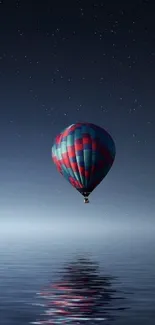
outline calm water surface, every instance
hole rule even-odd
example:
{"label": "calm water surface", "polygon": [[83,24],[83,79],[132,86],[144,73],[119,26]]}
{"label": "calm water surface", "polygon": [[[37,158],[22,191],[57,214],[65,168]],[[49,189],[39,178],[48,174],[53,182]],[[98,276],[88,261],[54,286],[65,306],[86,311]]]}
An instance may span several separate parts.
{"label": "calm water surface", "polygon": [[76,255],[81,254],[87,257],[88,256],[99,263],[101,275],[108,275],[116,278],[112,282],[112,289],[116,290],[116,295],[124,298],[120,300],[115,299],[111,301],[110,309],[112,319],[99,323],[119,325],[131,325],[155,324],[155,238],[151,235],[127,236],[123,235],[100,238],[96,237],[92,238],[68,237],[56,237],[52,238],[49,235],[40,237],[34,234],[33,236],[16,236],[12,237],[8,236],[3,236],[0,240],[0,325],[21,325],[28,324],[37,320],[42,312],[41,307],[37,305],[38,302],[36,294],[50,283],[60,279],[60,275],[59,271],[63,270],[64,264],[72,261]]}

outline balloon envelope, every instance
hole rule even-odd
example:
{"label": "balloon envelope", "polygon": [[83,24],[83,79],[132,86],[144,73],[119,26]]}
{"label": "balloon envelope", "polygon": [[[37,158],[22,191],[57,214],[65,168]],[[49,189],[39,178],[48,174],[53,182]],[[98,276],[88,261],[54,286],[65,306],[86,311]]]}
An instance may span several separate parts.
{"label": "balloon envelope", "polygon": [[91,123],[76,123],[78,124],[73,124],[64,130],[56,137],[55,142],[52,148],[52,157],[55,164],[58,170],[71,184],[74,187],[84,196],[88,196],[95,188],[105,177],[109,171],[114,161],[116,152],[115,145],[113,140],[111,136],[102,128]]}

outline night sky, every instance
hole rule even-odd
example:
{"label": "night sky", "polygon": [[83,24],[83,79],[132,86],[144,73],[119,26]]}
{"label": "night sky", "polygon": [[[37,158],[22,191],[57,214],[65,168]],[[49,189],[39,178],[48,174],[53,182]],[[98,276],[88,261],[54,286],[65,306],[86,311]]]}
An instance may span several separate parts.
{"label": "night sky", "polygon": [[[89,228],[94,229],[95,225],[109,225],[114,228],[118,225],[130,224],[132,228],[155,224],[154,219],[155,204],[154,200],[155,188],[155,176],[154,172],[155,150],[154,142],[155,132],[155,8],[154,1],[113,1],[104,1],[46,0],[42,1],[22,0],[1,0],[0,5],[0,140],[1,145],[0,166],[0,218],[1,225],[6,223],[17,229],[17,222],[21,230],[21,224],[28,222],[32,227],[39,223],[58,230],[81,227],[86,229],[89,220]],[[51,159],[51,149],[55,137],[62,129],[78,121],[92,122],[106,129],[114,139],[117,151],[115,163],[106,178],[94,191],[90,197],[91,204],[84,206],[82,196],[58,173]]]}

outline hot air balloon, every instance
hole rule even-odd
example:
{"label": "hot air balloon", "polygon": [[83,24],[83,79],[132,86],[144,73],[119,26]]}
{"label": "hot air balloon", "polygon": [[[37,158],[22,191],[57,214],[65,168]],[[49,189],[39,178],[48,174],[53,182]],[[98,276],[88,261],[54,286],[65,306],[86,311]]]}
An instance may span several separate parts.
{"label": "hot air balloon", "polygon": [[84,197],[84,202],[89,203],[88,196],[105,177],[111,168],[115,158],[116,151],[114,142],[111,136],[102,128],[94,124],[90,123],[77,123],[71,125],[62,131],[56,138],[54,144],[52,148],[52,157],[58,171],[69,181],[71,185],[79,191]]}

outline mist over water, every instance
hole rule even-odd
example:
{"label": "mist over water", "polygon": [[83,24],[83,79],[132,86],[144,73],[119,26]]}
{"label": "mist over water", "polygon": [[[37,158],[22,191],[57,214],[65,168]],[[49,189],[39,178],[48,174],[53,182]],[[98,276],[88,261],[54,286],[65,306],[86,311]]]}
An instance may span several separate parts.
{"label": "mist over water", "polygon": [[91,259],[99,263],[101,275],[107,275],[117,278],[112,283],[112,288],[120,293],[118,294],[124,298],[122,301],[112,300],[112,307],[116,309],[113,319],[103,323],[116,325],[127,324],[148,324],[153,325],[155,317],[155,260],[154,256],[155,244],[154,228],[143,224],[134,227],[129,224],[114,223],[112,226],[107,221],[101,226],[90,223],[86,220],[80,223],[68,222],[58,222],[52,223],[48,222],[36,223],[33,219],[33,224],[29,221],[23,223],[3,221],[0,228],[0,324],[15,325],[21,325],[28,324],[38,319],[42,311],[40,306],[36,306],[36,293],[39,292],[50,283],[60,279],[60,273],[63,269],[65,264],[71,262],[77,256],[82,255]]}

